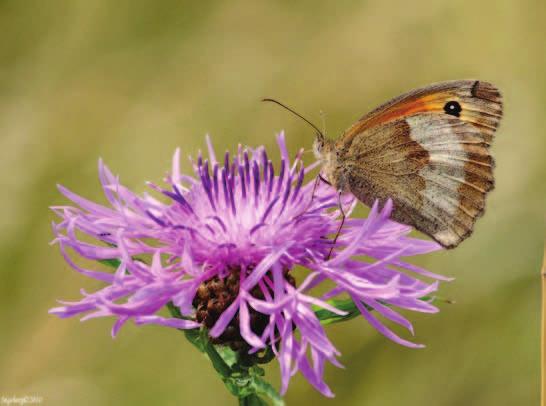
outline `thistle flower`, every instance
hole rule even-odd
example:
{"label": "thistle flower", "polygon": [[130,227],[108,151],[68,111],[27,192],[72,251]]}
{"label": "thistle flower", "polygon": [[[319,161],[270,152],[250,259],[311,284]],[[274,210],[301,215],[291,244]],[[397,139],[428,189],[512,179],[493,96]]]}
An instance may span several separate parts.
{"label": "thistle flower", "polygon": [[[140,196],[125,188],[100,160],[99,176],[109,207],[92,202],[59,185],[59,191],[78,206],[57,206],[52,208],[61,220],[53,228],[62,255],[76,271],[105,283],[105,287],[94,293],[82,292],[84,298],[75,302],[65,302],[49,311],[63,318],[81,314],[83,320],[112,315],[116,320],[111,331],[114,337],[125,322],[131,319],[137,324],[156,324],[181,329],[206,328],[212,342],[246,354],[254,354],[270,347],[280,364],[282,393],[286,392],[290,378],[299,370],[323,395],[334,396],[322,377],[325,361],[341,367],[337,358],[340,354],[328,338],[318,315],[321,310],[340,317],[347,315],[346,311],[336,308],[330,299],[349,296],[364,318],[383,335],[404,346],[421,347],[397,335],[380,321],[380,316],[413,332],[411,322],[396,312],[396,308],[433,313],[438,308],[421,299],[437,289],[438,281],[448,279],[406,263],[400,258],[439,250],[437,243],[408,237],[411,228],[388,220],[393,204],[388,200],[381,209],[377,201],[366,219],[349,216],[357,201],[350,195],[339,197],[337,191],[324,183],[304,182],[305,176],[320,163],[305,168],[301,160],[302,150],[291,163],[282,134],[277,138],[282,158],[277,172],[263,147],[249,151],[240,147],[233,158],[226,152],[223,163],[218,162],[208,137],[208,160],[198,155],[193,176],[180,173],[179,150],[175,151],[171,172],[166,179],[167,189],[150,183],[151,189],[163,196],[166,203],[148,194]],[[70,258],[69,249],[85,259],[96,261],[118,260],[119,265],[114,273],[84,268]],[[167,304],[177,306],[183,318],[163,317],[157,313]],[[340,202],[347,217],[330,256],[334,237],[340,226],[341,217]],[[319,296],[314,288],[327,281],[333,282],[333,288]],[[296,281],[293,271],[296,266],[307,268],[307,274]],[[432,284],[421,281],[416,276],[432,278]]]}

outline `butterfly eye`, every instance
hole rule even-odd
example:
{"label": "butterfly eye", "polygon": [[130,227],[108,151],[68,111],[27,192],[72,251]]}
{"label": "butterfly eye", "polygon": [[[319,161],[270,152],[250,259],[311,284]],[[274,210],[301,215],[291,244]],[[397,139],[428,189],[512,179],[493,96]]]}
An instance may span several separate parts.
{"label": "butterfly eye", "polygon": [[456,101],[450,101],[445,104],[444,109],[444,110],[447,114],[452,115],[456,117],[459,117],[462,110],[461,105]]}

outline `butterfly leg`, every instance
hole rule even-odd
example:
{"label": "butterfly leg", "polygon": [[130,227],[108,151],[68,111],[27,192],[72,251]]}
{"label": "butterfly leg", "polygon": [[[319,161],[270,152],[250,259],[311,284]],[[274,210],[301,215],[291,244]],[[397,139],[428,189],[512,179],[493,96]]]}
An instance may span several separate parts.
{"label": "butterfly leg", "polygon": [[331,185],[327,180],[323,178],[321,174],[318,174],[316,178],[313,186],[311,198],[309,202],[303,211],[295,217],[300,217],[304,215],[309,209],[311,206],[314,199],[317,187],[318,187],[319,181],[322,181],[329,185]]}
{"label": "butterfly leg", "polygon": [[313,184],[313,186],[311,198],[303,213],[307,212],[308,208],[309,209],[313,202],[317,187],[321,177],[320,174],[315,178],[314,186]]}
{"label": "butterfly leg", "polygon": [[327,261],[331,256],[335,247],[336,243],[341,231],[345,221],[346,217],[341,200],[341,197],[342,193],[340,190],[338,193],[338,203],[340,211],[342,216],[341,221],[335,236],[332,242],[332,246],[327,257]]}

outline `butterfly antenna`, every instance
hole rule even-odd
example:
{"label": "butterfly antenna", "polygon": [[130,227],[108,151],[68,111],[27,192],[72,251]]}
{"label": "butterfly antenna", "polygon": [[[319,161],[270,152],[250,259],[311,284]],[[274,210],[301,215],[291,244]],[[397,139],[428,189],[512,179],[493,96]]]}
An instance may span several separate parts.
{"label": "butterfly antenna", "polygon": [[326,113],[322,110],[320,110],[320,114],[322,122],[323,132],[325,135],[326,133]]}
{"label": "butterfly antenna", "polygon": [[274,99],[269,98],[265,98],[261,100],[264,102],[271,102],[276,104],[282,107],[298,117],[304,121],[312,127],[321,137],[321,138],[325,138],[325,137],[322,131],[318,129],[318,127],[301,115],[291,108],[280,102]]}

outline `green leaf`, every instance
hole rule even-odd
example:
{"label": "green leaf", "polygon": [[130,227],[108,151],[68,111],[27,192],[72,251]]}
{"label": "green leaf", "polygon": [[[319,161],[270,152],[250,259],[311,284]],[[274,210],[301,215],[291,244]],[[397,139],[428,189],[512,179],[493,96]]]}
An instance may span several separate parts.
{"label": "green leaf", "polygon": [[340,315],[335,313],[316,305],[313,305],[313,309],[315,313],[321,324],[326,325],[342,321],[346,321],[356,317],[360,313],[358,309],[354,303],[351,299],[332,299],[327,301],[331,305],[335,307],[340,310],[347,312],[347,315]]}
{"label": "green leaf", "polygon": [[275,406],[283,406],[284,402],[282,398],[278,392],[273,388],[273,386],[264,380],[258,377],[254,377],[252,384],[255,390],[258,395],[264,396],[271,400],[272,404]]}
{"label": "green leaf", "polygon": [[440,296],[432,295],[434,296],[425,296],[419,299],[430,303],[440,302],[441,303],[449,304],[453,304],[456,302],[452,299],[451,299]]}
{"label": "green leaf", "polygon": [[116,258],[111,258],[113,259],[104,259],[97,261],[103,264],[117,269],[121,263],[121,261],[120,260]]}
{"label": "green leaf", "polygon": [[220,345],[216,345],[215,348],[219,355],[221,356],[225,363],[231,367],[233,367],[239,360],[238,354],[229,347],[227,346]]}
{"label": "green leaf", "polygon": [[[354,303],[352,299],[331,299],[326,302],[340,310],[347,312],[347,315],[339,315],[335,313],[316,305],[313,305],[313,310],[322,325],[326,325],[343,321],[346,321],[354,318],[360,314],[360,312]],[[455,303],[452,300],[438,296],[425,296],[419,299],[430,303],[439,302],[450,304]],[[373,311],[372,307],[365,305],[368,310]]]}

